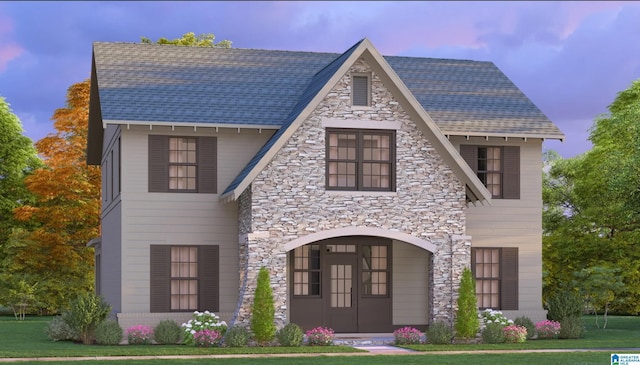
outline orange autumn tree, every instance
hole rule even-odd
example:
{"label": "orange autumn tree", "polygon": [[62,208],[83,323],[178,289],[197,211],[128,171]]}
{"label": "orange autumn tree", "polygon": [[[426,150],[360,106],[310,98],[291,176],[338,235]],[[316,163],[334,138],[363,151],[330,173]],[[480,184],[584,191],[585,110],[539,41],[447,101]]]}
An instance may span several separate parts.
{"label": "orange autumn tree", "polygon": [[93,249],[87,247],[88,241],[99,236],[101,179],[99,166],[87,166],[86,157],[90,80],[72,85],[68,90],[66,107],[57,109],[53,115],[55,134],[50,134],[37,142],[36,147],[45,165],[26,179],[26,186],[36,197],[36,203],[17,208],[15,212],[17,219],[34,222],[35,228],[14,238],[18,243],[10,266],[12,271],[26,273],[33,278],[38,278],[37,289],[39,306],[47,312],[57,312],[79,293],[93,289],[93,268],[94,264]]}

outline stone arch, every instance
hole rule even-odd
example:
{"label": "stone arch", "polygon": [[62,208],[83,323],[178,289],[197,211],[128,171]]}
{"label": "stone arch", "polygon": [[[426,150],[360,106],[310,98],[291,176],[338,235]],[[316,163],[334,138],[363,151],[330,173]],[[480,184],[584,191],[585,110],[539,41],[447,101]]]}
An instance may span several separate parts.
{"label": "stone arch", "polygon": [[405,233],[380,228],[362,227],[347,227],[323,231],[314,233],[300,237],[289,242],[284,247],[285,251],[288,252],[298,247],[315,242],[331,238],[350,236],[373,236],[382,237],[405,242],[421,248],[432,253],[436,252],[436,245],[430,242]]}

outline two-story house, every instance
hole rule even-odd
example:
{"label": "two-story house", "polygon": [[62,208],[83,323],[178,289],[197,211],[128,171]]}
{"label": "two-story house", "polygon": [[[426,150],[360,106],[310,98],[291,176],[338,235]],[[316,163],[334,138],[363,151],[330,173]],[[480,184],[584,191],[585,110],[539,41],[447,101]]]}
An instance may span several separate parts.
{"label": "two-story house", "polygon": [[425,326],[435,320],[451,321],[455,315],[457,291],[462,270],[470,266],[476,276],[478,307],[501,309],[509,318],[525,314],[535,321],[546,317],[542,307],[541,194],[542,141],[565,136],[492,62],[382,56],[366,38],[341,54],[245,49],[221,49],[148,44],[94,43],[87,162],[102,167],[102,236],[92,241],[96,256],[96,289],[109,301],[122,326],[156,323],[169,317],[182,322],[195,310],[213,310],[229,323],[248,325],[258,269],[264,266],[270,269],[279,326],[290,321],[307,328],[322,325],[340,332],[388,332],[403,325]]}

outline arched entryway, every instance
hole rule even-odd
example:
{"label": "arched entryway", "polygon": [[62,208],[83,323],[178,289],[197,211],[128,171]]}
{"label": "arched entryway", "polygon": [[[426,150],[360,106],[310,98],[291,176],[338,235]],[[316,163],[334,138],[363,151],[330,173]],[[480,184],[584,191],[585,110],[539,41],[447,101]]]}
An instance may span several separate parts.
{"label": "arched entryway", "polygon": [[[322,239],[289,248],[289,277],[290,321],[299,325],[305,330],[318,326],[330,327],[339,333],[391,332],[398,327],[398,323],[394,324],[393,316],[394,290],[394,264],[403,266],[407,261],[402,259],[394,263],[394,246],[412,247],[428,259],[431,254],[423,249],[430,244],[420,240],[414,242],[420,243],[420,249],[404,241],[400,242],[393,238],[382,236],[360,235],[349,235]],[[428,286],[428,274],[421,277],[411,278],[424,288]],[[421,299],[426,303],[428,294],[424,294]],[[402,272],[401,266],[397,271]]]}

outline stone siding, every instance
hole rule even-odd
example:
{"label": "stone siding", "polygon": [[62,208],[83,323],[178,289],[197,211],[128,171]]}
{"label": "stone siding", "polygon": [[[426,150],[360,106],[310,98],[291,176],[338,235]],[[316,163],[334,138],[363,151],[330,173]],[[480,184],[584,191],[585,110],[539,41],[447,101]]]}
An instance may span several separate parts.
{"label": "stone siding", "polygon": [[[349,71],[304,122],[240,197],[240,267],[244,268],[246,263],[248,279],[237,321],[248,325],[253,294],[255,290],[257,274],[261,266],[269,267],[276,306],[276,318],[279,327],[287,322],[288,305],[287,268],[287,253],[284,249],[285,244],[306,234],[347,227],[369,227],[405,233],[433,243],[437,247],[432,256],[430,279],[429,319],[451,321],[455,308],[455,299],[462,269],[469,266],[470,238],[465,235],[465,188],[386,87],[361,59]],[[396,132],[396,191],[379,193],[326,191],[325,186],[325,129],[322,123],[327,120],[345,120],[344,127],[349,128],[349,121],[364,121],[373,129],[377,122],[399,122],[400,127]],[[350,107],[351,72],[370,73],[372,84],[372,107]]]}

